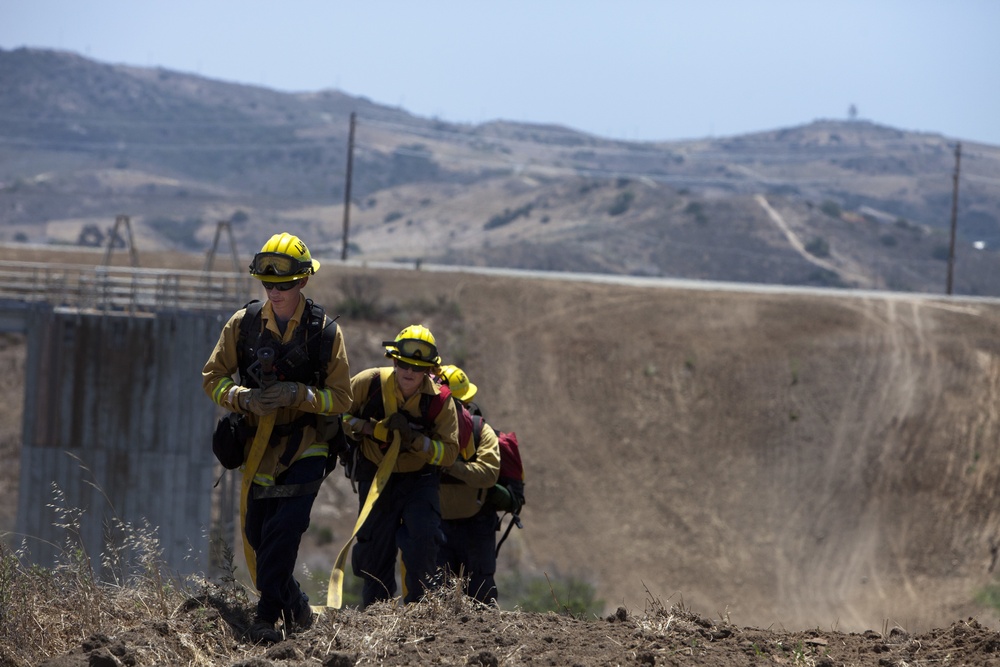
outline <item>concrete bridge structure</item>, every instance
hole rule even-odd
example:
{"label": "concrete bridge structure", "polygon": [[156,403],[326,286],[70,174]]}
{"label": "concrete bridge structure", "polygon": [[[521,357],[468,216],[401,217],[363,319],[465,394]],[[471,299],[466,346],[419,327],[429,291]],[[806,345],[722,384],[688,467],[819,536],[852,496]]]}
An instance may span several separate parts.
{"label": "concrete bridge structure", "polygon": [[233,499],[239,473],[228,473],[219,487],[212,489],[220,471],[211,450],[211,436],[219,411],[202,391],[200,371],[229,315],[249,300],[252,285],[248,275],[216,272],[0,262],[0,331],[21,333],[26,337],[25,388],[16,532],[23,536],[32,562],[51,567],[71,548],[82,547],[102,579],[118,578],[114,558],[136,551],[128,537],[154,531],[168,568],[181,574],[211,571],[210,539],[220,529],[232,536]]}

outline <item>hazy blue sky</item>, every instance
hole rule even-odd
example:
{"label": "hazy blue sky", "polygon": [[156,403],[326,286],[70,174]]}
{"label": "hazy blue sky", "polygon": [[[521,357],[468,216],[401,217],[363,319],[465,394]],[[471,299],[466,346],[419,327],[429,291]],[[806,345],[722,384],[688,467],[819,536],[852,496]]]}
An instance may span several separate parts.
{"label": "hazy blue sky", "polygon": [[286,91],[315,91],[334,88],[425,116],[461,123],[500,119],[560,124],[602,136],[638,140],[666,140],[740,134],[804,124],[820,118],[846,118],[851,104],[856,105],[859,117],[901,129],[940,133],[952,138],[1000,145],[1000,0],[535,0],[455,1],[157,0],[0,0],[0,49],[28,46],[69,50],[102,62],[165,68]]}

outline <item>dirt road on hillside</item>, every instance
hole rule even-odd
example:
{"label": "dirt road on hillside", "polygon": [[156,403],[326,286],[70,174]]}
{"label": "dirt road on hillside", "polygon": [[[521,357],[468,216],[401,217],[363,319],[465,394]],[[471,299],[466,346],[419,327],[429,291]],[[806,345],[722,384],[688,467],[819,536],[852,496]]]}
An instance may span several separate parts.
{"label": "dirt road on hillside", "polygon": [[853,269],[845,267],[843,261],[839,262],[828,261],[809,252],[801,240],[781,214],[772,207],[764,195],[758,194],[753,197],[761,206],[770,218],[786,237],[791,247],[804,259],[814,265],[825,270],[841,276],[845,283],[863,288],[872,287],[872,280]]}

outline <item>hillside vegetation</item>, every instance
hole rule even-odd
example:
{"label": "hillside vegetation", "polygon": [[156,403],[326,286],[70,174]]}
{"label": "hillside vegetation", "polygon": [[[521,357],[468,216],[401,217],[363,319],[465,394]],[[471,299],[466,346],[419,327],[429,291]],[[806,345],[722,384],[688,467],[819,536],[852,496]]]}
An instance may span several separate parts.
{"label": "hillside vegetation", "polygon": [[[272,232],[290,228],[308,238],[317,252],[340,257],[344,242],[347,145],[351,112],[357,117],[347,247],[352,258],[769,283],[940,293],[946,288],[956,138],[898,130],[868,121],[816,120],[803,125],[747,135],[657,143],[613,141],[561,127],[498,122],[472,126],[429,120],[334,91],[292,94],[221,82],[166,70],[101,64],[70,53],[22,49],[0,53],[0,240],[101,245],[117,215],[130,215],[142,249],[201,251],[211,242],[219,220],[231,220],[240,249],[249,254]],[[953,292],[978,295],[1000,295],[1000,147],[963,142]]]}

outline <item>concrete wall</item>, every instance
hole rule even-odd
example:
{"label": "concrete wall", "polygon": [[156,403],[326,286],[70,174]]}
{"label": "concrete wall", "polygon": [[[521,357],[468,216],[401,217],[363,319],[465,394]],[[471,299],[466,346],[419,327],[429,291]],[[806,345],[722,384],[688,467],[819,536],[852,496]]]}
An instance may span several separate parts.
{"label": "concrete wall", "polygon": [[201,390],[201,370],[229,313],[165,312],[139,315],[59,309],[38,303],[27,317],[28,351],[17,531],[30,537],[28,543],[33,561],[46,566],[56,563],[73,533],[58,525],[70,523],[62,510],[79,514],[79,540],[103,579],[117,576],[96,564],[118,551],[128,531],[120,529],[123,521],[148,534],[147,524],[155,529],[168,568],[179,573],[208,572],[208,540],[213,514],[213,485],[217,472],[210,439],[219,410]]}

